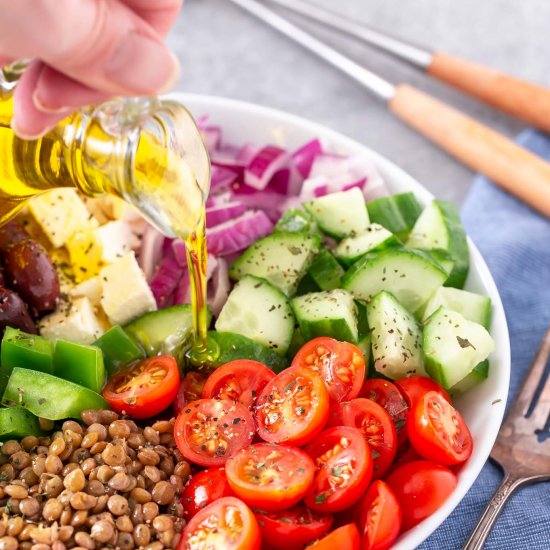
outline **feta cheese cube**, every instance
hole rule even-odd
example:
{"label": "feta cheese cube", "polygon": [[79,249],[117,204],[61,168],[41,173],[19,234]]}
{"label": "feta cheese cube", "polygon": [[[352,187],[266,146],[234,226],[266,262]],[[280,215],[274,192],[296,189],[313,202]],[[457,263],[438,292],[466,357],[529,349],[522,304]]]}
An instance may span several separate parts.
{"label": "feta cheese cube", "polygon": [[67,188],[53,190],[33,198],[29,203],[29,210],[53,246],[57,248],[63,246],[71,236],[77,232],[88,231],[96,227],[99,223],[88,211],[84,203],[77,194],[76,190]]}
{"label": "feta cheese cube", "polygon": [[80,282],[97,275],[103,266],[102,255],[102,246],[98,243],[96,234],[92,231],[82,231],[74,234],[66,241],[66,248],[69,254],[73,275],[76,282]]}
{"label": "feta cheese cube", "polygon": [[124,325],[140,315],[157,309],[155,299],[143,273],[140,268],[135,257],[135,253],[133,251],[100,270],[100,276],[102,287],[101,305],[111,323]]}
{"label": "feta cheese cube", "polygon": [[128,223],[121,221],[112,221],[101,226],[93,231],[95,237],[97,242],[101,248],[101,257],[103,262],[107,264],[111,263],[133,250],[138,248],[140,243],[139,239],[134,234],[131,227]]}
{"label": "feta cheese cube", "polygon": [[105,330],[95,314],[93,305],[87,297],[75,298],[73,302],[64,302],[60,304],[55,312],[41,319],[39,326],[39,331],[41,335],[51,340],[64,339],[83,344],[92,344]]}
{"label": "feta cheese cube", "polygon": [[101,279],[97,275],[84,281],[75,286],[69,291],[69,295],[74,298],[85,297],[89,299],[93,306],[99,306],[101,301],[102,291]]}

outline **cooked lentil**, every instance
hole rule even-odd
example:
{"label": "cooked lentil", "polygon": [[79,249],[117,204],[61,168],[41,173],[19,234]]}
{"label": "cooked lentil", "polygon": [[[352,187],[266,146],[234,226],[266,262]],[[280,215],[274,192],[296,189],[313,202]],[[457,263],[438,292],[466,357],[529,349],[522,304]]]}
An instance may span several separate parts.
{"label": "cooked lentil", "polygon": [[174,421],[157,421],[143,428],[111,411],[83,411],[82,424],[72,420],[64,421],[61,431],[54,432],[51,437],[28,436],[19,441],[6,441],[0,448],[0,549],[61,550],[72,548],[96,549],[115,546],[121,550],[175,548],[184,525],[180,495],[191,471],[189,463],[185,461],[175,446],[172,433]]}

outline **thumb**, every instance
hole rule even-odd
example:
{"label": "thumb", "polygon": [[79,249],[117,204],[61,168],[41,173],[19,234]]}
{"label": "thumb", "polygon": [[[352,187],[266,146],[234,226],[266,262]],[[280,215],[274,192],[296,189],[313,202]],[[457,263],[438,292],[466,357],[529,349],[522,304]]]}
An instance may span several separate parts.
{"label": "thumb", "polygon": [[125,3],[118,0],[16,0],[0,0],[0,57],[19,58],[31,57],[37,58],[60,72],[92,89],[111,95],[140,95],[160,93],[174,83],[179,73],[177,60],[165,45],[160,35]]}

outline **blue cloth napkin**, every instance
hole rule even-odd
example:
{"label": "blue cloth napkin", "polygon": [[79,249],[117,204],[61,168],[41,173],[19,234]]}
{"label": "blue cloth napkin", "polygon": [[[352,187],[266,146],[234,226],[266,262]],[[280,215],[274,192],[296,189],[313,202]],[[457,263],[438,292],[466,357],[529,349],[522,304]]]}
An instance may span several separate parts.
{"label": "blue cloth napkin", "polygon": [[[550,222],[492,184],[484,177],[478,176],[463,206],[462,217],[466,230],[481,251],[497,284],[504,306],[510,331],[512,360],[511,380],[508,404],[514,397],[529,367],[544,333],[550,322]],[[495,524],[485,546],[486,550],[537,550],[550,549],[550,481],[525,487],[514,495]],[[456,509],[435,533],[430,536],[419,548],[423,550],[452,550],[462,548],[481,515],[488,501],[502,480],[500,468],[489,461],[485,466],[471,489]],[[519,135],[517,142],[550,162],[550,137],[532,130],[528,130]]]}

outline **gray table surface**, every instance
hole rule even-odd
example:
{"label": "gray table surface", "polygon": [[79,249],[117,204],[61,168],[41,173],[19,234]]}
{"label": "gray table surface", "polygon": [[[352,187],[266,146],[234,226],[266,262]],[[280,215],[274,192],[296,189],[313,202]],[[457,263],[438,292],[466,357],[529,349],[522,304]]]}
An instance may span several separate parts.
{"label": "gray table surface", "polygon": [[[227,0],[187,0],[168,42],[182,62],[182,75],[176,90],[217,95],[249,101],[289,111],[326,125],[364,143],[395,162],[415,177],[439,197],[461,202],[472,180],[472,173],[432,145],[391,115],[382,104],[366,93],[359,85],[244,12]],[[550,0],[356,0],[310,0],[318,4],[420,44],[468,58],[544,85],[550,85],[549,48]],[[314,26],[303,25],[369,68],[395,82],[409,82],[439,97],[507,135],[515,135],[523,125],[461,94],[370,48]]]}

